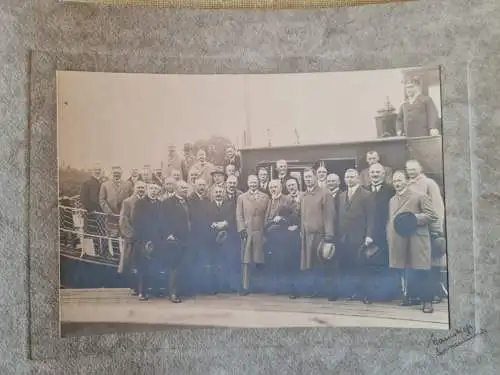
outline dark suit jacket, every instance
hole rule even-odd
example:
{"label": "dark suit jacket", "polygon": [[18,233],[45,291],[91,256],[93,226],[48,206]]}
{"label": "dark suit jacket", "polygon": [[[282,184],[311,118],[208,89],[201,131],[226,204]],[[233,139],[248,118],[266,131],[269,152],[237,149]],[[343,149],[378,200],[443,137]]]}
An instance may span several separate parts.
{"label": "dark suit jacket", "polygon": [[332,197],[333,201],[334,219],[334,237],[333,235],[334,244],[338,245],[339,237],[339,217],[340,201],[340,197],[342,193],[340,190],[336,193],[335,197]]}
{"label": "dark suit jacket", "polygon": [[189,209],[189,203],[187,199],[184,200],[187,207],[187,212],[183,207],[180,200],[176,195],[163,201],[162,208],[164,231],[164,241],[171,235],[174,236],[182,247],[187,246],[189,239],[191,220]]}
{"label": "dark suit jacket", "polygon": [[83,206],[89,213],[95,211],[101,211],[99,200],[100,191],[101,187],[101,182],[93,176],[84,182],[81,188],[80,196],[80,200]]}
{"label": "dark suit jacket", "polygon": [[412,104],[406,100],[401,106],[397,117],[396,130],[401,132],[407,137],[414,137],[429,136],[430,132],[430,129],[439,129],[440,125],[440,118],[435,104],[432,98],[426,95],[419,95]]}
{"label": "dark suit jacket", "polygon": [[340,242],[347,247],[352,248],[359,248],[364,243],[365,237],[373,237],[374,229],[374,214],[373,201],[370,193],[360,185],[349,202],[347,200],[347,191],[341,193],[339,200],[339,230],[338,234]]}
{"label": "dark suit jacket", "polygon": [[264,186],[266,187],[262,187],[259,181],[259,190],[264,193],[268,195],[270,198],[271,194],[269,190],[269,180],[266,185]]}
{"label": "dark suit jacket", "polygon": [[191,231],[193,234],[193,239],[196,242],[204,241],[203,240],[206,236],[208,232],[207,229],[209,224],[208,211],[211,202],[208,197],[204,197],[200,198],[197,193],[193,193],[188,199],[189,208],[190,212],[191,224]]}
{"label": "dark suit jacket", "polygon": [[217,232],[210,228],[211,224],[215,222],[227,221],[229,226],[225,229],[230,236],[233,241],[237,234],[236,225],[236,203],[231,200],[224,200],[221,206],[222,207],[218,207],[215,201],[209,202],[207,216],[207,227],[209,234],[209,238],[212,243],[214,243]]}
{"label": "dark suit jacket", "polygon": [[161,249],[163,237],[162,228],[162,204],[158,199],[154,202],[147,197],[145,198],[138,200],[135,204],[132,216],[132,226],[135,232],[135,236],[141,249],[147,241],[152,241],[156,250]]}
{"label": "dark suit jacket", "polygon": [[389,218],[389,202],[395,193],[394,188],[390,185],[384,183],[378,192],[370,191],[371,187],[366,187],[367,191],[371,192],[373,201],[374,215],[375,216],[373,230],[373,239],[375,244],[385,250],[387,249],[387,225]]}

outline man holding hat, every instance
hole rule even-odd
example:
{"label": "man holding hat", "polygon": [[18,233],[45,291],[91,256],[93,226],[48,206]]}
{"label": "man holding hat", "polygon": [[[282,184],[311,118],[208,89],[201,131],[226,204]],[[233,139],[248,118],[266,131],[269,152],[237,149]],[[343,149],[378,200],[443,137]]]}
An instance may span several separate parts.
{"label": "man holding hat", "polygon": [[164,264],[169,268],[169,290],[170,300],[174,303],[178,303],[182,302],[177,293],[177,272],[182,263],[185,258],[188,247],[191,224],[191,218],[189,206],[187,199],[188,185],[185,181],[180,181],[177,185],[176,194],[163,202],[162,211],[163,215],[162,219],[164,228],[163,233],[165,252]]}
{"label": "man holding hat", "polygon": [[223,289],[230,289],[231,270],[226,270],[229,272],[223,272],[222,261],[224,260],[226,264],[231,264],[231,256],[230,252],[234,252],[238,248],[236,244],[235,237],[236,230],[235,225],[235,213],[236,207],[234,201],[225,199],[225,187],[218,185],[214,185],[213,192],[213,200],[207,203],[207,223],[206,252],[206,257],[207,261],[205,265],[208,271],[210,280],[210,290],[212,294],[215,294]]}
{"label": "man holding hat", "polygon": [[208,195],[209,198],[212,202],[215,198],[215,188],[217,187],[221,187],[224,192],[225,190],[225,178],[226,176],[223,167],[216,166],[218,167],[214,167],[214,169],[211,173],[213,184],[210,188]]}
{"label": "man holding hat", "polygon": [[[335,219],[334,202],[327,190],[320,188],[317,184],[316,172],[312,169],[305,169],[303,174],[306,190],[303,194],[300,209],[301,233],[301,258],[300,269],[303,271],[309,271],[322,263],[318,256],[318,248],[322,242],[330,243],[334,243],[334,225]],[[313,294],[313,296],[318,294],[319,282],[317,282]]]}
{"label": "man holding hat", "polygon": [[147,196],[136,201],[134,211],[132,217],[132,226],[134,230],[136,245],[136,256],[138,276],[138,287],[139,299],[143,301],[148,299],[148,295],[151,284],[151,274],[153,271],[152,266],[159,257],[160,259],[163,253],[161,203],[159,197],[161,186],[152,182],[147,189]]}
{"label": "man holding hat", "polygon": [[373,201],[370,192],[360,186],[359,175],[358,171],[354,169],[347,169],[344,178],[347,187],[346,191],[341,193],[339,201],[339,208],[338,212],[339,218],[338,239],[337,243],[339,247],[339,261],[341,269],[354,275],[354,293],[350,299],[358,299],[365,303],[370,303],[368,287],[370,281],[365,272],[364,263],[361,257],[364,246],[369,246],[373,244],[373,239],[375,216]]}
{"label": "man holding hat", "polygon": [[[291,252],[290,240],[293,238],[290,234],[294,228],[298,230],[298,212],[294,208],[294,204],[291,198],[282,194],[281,180],[270,180],[269,187],[271,198],[267,207],[265,222],[265,228],[267,241],[266,246],[267,254],[269,254],[270,268],[274,274],[275,286],[277,288],[278,282],[285,274],[289,275],[290,271],[298,269],[298,255]],[[297,294],[292,289],[292,296]]]}
{"label": "man holding hat", "polygon": [[412,269],[416,280],[407,280],[407,286],[404,291],[402,305],[409,305],[408,296],[418,296],[423,303],[422,312],[433,313],[432,301],[431,262],[431,239],[429,226],[438,219],[428,196],[409,189],[405,172],[398,171],[393,174],[393,185],[397,194],[389,201],[389,220],[387,230],[387,235],[389,250],[389,267],[403,271]]}

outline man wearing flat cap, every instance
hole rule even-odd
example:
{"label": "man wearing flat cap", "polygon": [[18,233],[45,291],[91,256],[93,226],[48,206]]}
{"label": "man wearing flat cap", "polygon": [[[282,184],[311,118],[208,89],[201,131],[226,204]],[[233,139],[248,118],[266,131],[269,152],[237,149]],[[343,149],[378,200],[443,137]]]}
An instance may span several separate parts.
{"label": "man wearing flat cap", "polygon": [[[295,205],[290,197],[282,194],[281,180],[270,180],[269,187],[271,198],[268,204],[265,219],[265,228],[267,241],[265,245],[266,249],[266,255],[269,256],[269,267],[273,275],[275,291],[278,291],[279,286],[279,282],[285,275],[289,275],[291,271],[296,271],[298,268],[298,254],[291,253],[291,242],[293,237],[289,234],[294,231],[298,231],[298,211],[295,210]],[[292,297],[296,294],[292,289]]]}
{"label": "man wearing flat cap", "polygon": [[431,267],[431,248],[430,225],[439,218],[433,208],[429,197],[408,188],[408,184],[405,172],[398,171],[393,174],[393,185],[397,194],[389,201],[389,220],[387,228],[387,235],[389,250],[389,266],[402,272],[406,270],[413,270],[414,279],[407,280],[407,285],[404,291],[402,305],[409,305],[408,295],[420,297],[422,304],[422,312],[433,313],[432,300],[432,284],[430,271]]}
{"label": "man wearing flat cap", "polygon": [[401,105],[396,122],[396,130],[398,135],[402,135],[409,137],[436,136],[439,135],[440,121],[439,115],[435,104],[432,98],[422,93],[421,84],[421,80],[417,77],[413,77],[405,81],[406,101]]}
{"label": "man wearing flat cap", "polygon": [[213,201],[215,198],[215,188],[217,187],[221,187],[225,192],[225,178],[226,176],[223,167],[222,167],[216,166],[218,167],[214,167],[214,169],[211,173],[212,178],[213,182],[212,186],[210,187],[208,195],[209,199]]}

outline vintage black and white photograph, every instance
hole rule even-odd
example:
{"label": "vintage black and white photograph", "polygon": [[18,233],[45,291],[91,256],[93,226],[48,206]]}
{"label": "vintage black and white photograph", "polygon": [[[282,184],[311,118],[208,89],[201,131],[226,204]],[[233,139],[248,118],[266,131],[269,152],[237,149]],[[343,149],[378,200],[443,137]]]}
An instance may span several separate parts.
{"label": "vintage black and white photograph", "polygon": [[172,327],[231,327],[254,328],[300,327],[371,327],[449,329],[448,288],[443,166],[440,68],[416,68],[325,73],[204,75],[185,74],[167,75],[57,71],[57,80],[60,246],[60,316],[62,336],[116,332],[156,331]]}

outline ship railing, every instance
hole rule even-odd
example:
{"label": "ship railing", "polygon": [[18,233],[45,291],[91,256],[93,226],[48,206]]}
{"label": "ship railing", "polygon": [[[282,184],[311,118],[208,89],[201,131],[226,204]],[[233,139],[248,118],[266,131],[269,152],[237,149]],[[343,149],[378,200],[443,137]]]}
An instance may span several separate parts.
{"label": "ship railing", "polygon": [[64,249],[74,253],[80,252],[79,256],[82,258],[86,255],[106,258],[119,256],[123,250],[123,240],[120,236],[119,223],[119,215],[115,214],[108,214],[101,212],[89,212],[76,204],[75,207],[71,206],[59,205],[60,217],[60,242],[61,250]]}

